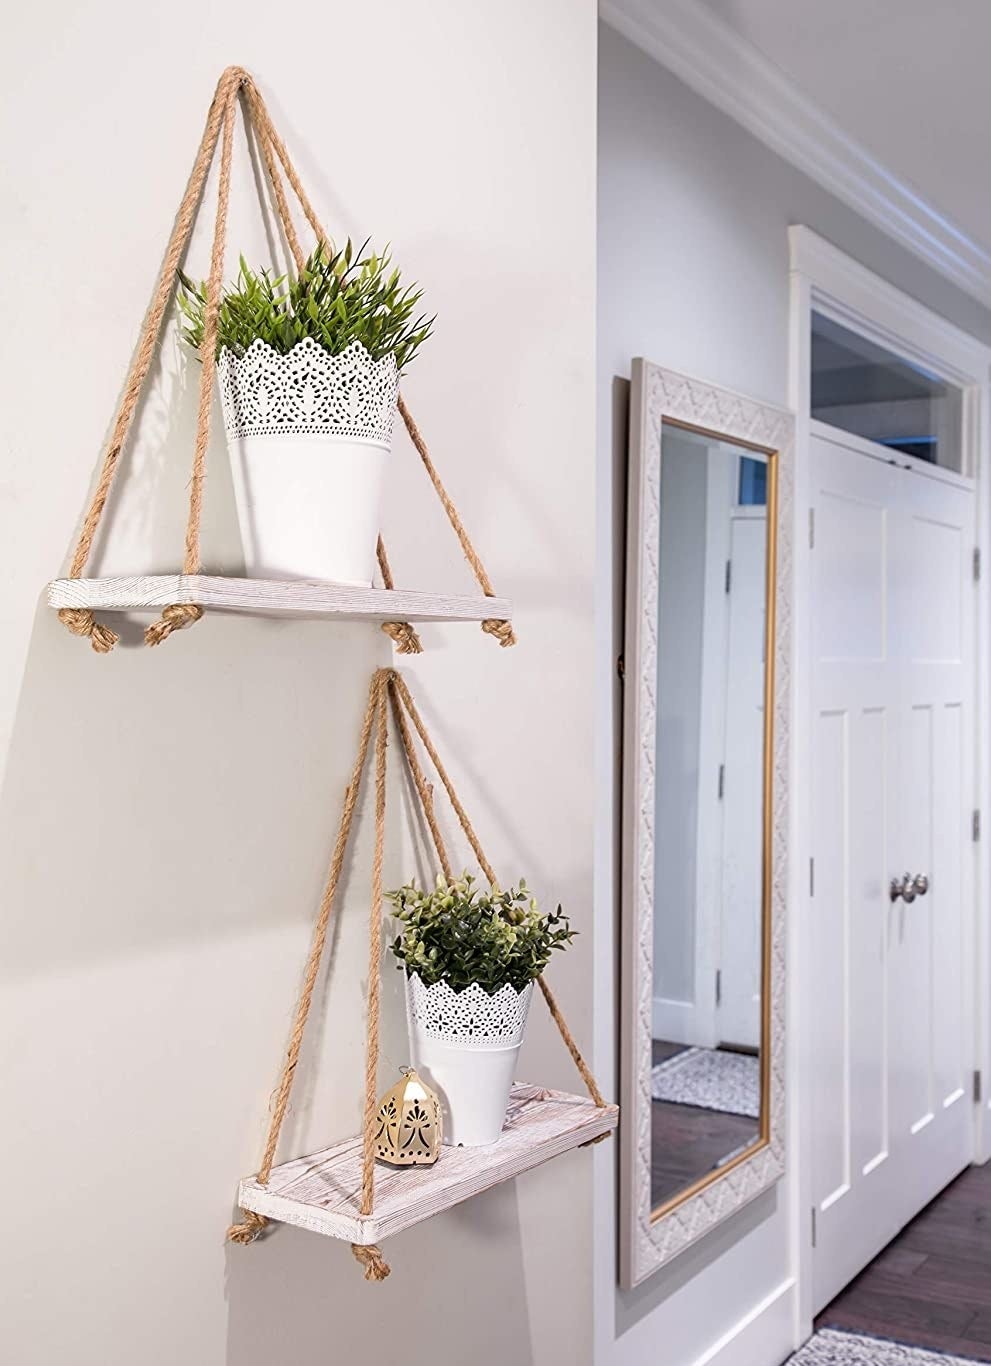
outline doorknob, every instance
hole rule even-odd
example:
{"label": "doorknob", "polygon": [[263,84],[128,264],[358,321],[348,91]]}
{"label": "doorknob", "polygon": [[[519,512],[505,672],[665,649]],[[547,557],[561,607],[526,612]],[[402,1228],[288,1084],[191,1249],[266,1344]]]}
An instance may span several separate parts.
{"label": "doorknob", "polygon": [[916,881],[910,873],[906,873],[902,879],[892,878],[889,889],[890,900],[894,902],[901,897],[908,905],[915,901],[917,892]]}
{"label": "doorknob", "polygon": [[920,896],[924,896],[927,892],[929,888],[929,880],[926,875],[920,874],[915,877],[913,884],[915,892]]}

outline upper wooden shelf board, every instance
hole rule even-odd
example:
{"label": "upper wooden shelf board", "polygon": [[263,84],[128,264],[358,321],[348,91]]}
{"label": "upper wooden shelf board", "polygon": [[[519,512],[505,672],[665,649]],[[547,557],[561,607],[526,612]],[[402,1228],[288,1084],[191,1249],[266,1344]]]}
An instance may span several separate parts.
{"label": "upper wooden shelf board", "polygon": [[48,584],[48,605],[54,609],[84,608],[96,611],[154,611],[172,604],[195,604],[205,608],[282,616],[325,616],[377,622],[394,621],[421,622],[511,620],[512,609],[508,599],[479,595],[460,596],[347,586],[323,582],[287,580],[263,580],[205,575],[162,575],[158,576],[60,579]]}
{"label": "upper wooden shelf board", "polygon": [[478,1148],[444,1147],[434,1166],[395,1168],[376,1163],[373,1214],[360,1215],[362,1144],[361,1136],[348,1139],[314,1155],[299,1158],[274,1168],[266,1187],[249,1177],[241,1182],[238,1203],[243,1208],[287,1224],[362,1245],[374,1244],[569,1150],[582,1145],[615,1128],[618,1121],[618,1106],[597,1107],[589,1098],[518,1083],[512,1089],[505,1127],[497,1143]]}

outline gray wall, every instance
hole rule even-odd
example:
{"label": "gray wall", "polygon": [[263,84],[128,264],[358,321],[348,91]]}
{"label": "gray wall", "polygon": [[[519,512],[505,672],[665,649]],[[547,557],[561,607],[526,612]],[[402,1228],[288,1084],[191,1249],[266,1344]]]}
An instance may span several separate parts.
{"label": "gray wall", "polygon": [[[597,916],[596,1009],[598,1055],[609,1065],[615,1057],[617,906],[616,810],[620,701],[614,662],[621,649],[623,516],[628,388],[631,359],[636,356],[778,404],[787,401],[789,224],[803,223],[883,277],[986,342],[991,340],[991,314],[787,164],[616,32],[600,24],[599,71],[598,399],[598,555],[602,571],[597,581],[599,731],[597,756],[596,889]],[[631,1294],[615,1290],[615,1168],[607,1154],[598,1154],[596,1196],[597,1290],[597,1361],[604,1366],[651,1366],[660,1361],[679,1366],[776,1366],[793,1341],[793,1189],[787,1179]]]}

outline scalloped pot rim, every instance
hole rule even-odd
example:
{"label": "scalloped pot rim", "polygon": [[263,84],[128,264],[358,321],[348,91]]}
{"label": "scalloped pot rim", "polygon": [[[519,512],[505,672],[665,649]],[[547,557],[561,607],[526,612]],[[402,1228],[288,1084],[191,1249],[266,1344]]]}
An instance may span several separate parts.
{"label": "scalloped pot rim", "polygon": [[418,972],[403,972],[408,981],[415,978],[424,992],[442,988],[452,995],[459,998],[466,993],[476,992],[484,994],[491,1000],[495,1000],[504,993],[509,993],[517,999],[532,990],[535,979],[531,979],[519,992],[509,983],[505,983],[496,992],[489,992],[479,982],[472,982],[466,987],[459,989],[452,988],[449,983],[443,980],[428,986],[424,983]]}
{"label": "scalloped pot rim", "polygon": [[308,435],[379,443],[386,450],[391,444],[399,393],[399,375],[394,353],[374,361],[362,343],[356,340],[335,355],[311,338],[304,338],[283,354],[258,337],[241,357],[224,346],[217,364],[217,378],[228,441],[245,438]]}
{"label": "scalloped pot rim", "polygon": [[221,346],[218,361],[223,358],[230,367],[241,367],[246,361],[281,362],[301,352],[314,351],[335,361],[353,357],[364,361],[368,369],[384,369],[394,371],[398,380],[398,367],[394,351],[375,361],[362,343],[355,339],[339,352],[331,352],[310,336],[301,339],[287,352],[279,351],[261,338],[255,338],[241,356],[226,346]]}

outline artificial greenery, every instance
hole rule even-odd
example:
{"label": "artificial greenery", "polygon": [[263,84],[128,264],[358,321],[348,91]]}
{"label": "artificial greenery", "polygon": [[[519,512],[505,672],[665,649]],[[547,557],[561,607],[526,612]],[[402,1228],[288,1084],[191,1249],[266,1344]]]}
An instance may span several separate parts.
{"label": "artificial greenery", "polygon": [[476,982],[491,995],[508,983],[518,992],[543,972],[554,950],[566,948],[575,934],[560,906],[554,914],[542,913],[521,877],[518,889],[482,891],[470,874],[466,873],[450,883],[440,874],[432,890],[420,889],[414,881],[388,894],[401,927],[391,949],[409,976],[416,972],[427,987],[442,981],[458,992]]}
{"label": "artificial greenery", "polygon": [[[393,352],[401,373],[430,334],[434,320],[414,313],[423,293],[416,285],[402,286],[398,269],[389,269],[391,260],[388,250],[380,255],[367,251],[368,242],[355,251],[349,238],[345,246],[332,255],[325,246],[317,247],[295,279],[285,275],[273,277],[266,268],[254,273],[241,256],[238,279],[222,295],[218,319],[217,356],[224,347],[240,358],[257,338],[265,342],[280,354],[286,354],[300,341],[308,336],[335,355],[357,339],[376,361]],[[183,338],[198,352],[202,346],[207,295],[206,283],[196,284],[180,271],[179,310],[184,321]]]}

